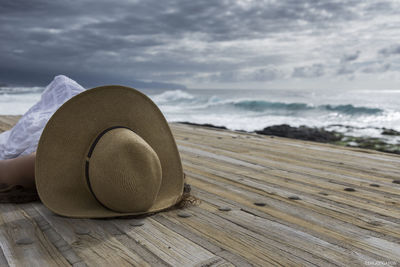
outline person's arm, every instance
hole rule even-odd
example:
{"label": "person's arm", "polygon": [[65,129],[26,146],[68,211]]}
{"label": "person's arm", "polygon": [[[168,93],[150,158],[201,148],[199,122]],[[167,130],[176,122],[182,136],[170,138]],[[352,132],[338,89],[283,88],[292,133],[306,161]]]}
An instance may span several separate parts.
{"label": "person's arm", "polygon": [[26,188],[31,188],[35,187],[35,160],[36,152],[28,155],[21,156],[16,158],[4,160],[0,160],[0,187],[3,187],[13,185],[20,185]]}

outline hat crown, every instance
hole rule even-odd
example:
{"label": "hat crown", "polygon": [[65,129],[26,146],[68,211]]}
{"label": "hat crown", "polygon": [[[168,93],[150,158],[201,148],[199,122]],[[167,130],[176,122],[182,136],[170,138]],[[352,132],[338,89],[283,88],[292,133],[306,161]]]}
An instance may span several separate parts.
{"label": "hat crown", "polygon": [[148,210],[154,203],[161,185],[162,175],[161,165],[158,157],[156,153],[146,141],[130,129],[122,128],[116,128],[108,131],[102,135],[95,145],[88,160],[89,164],[88,171],[88,185],[94,196],[102,205],[109,209],[119,212],[142,212]]}

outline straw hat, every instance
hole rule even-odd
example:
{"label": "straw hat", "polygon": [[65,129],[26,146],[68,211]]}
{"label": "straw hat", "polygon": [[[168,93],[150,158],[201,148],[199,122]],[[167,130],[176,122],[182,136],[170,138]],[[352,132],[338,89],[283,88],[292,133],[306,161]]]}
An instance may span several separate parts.
{"label": "straw hat", "polygon": [[35,172],[36,187],[41,200],[51,211],[64,216],[82,218],[108,217],[145,214],[162,210],[175,205],[182,197],[184,180],[181,162],[174,138],[164,117],[158,108],[148,97],[134,89],[121,86],[104,86],[87,90],[71,98],[60,107],[49,120],[41,136],[36,153]]}

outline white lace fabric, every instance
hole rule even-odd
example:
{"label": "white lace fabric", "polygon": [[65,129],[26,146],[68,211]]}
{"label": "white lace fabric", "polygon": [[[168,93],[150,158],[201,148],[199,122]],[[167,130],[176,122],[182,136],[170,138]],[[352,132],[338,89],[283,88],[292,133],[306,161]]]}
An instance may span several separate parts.
{"label": "white lace fabric", "polygon": [[31,153],[36,151],[41,134],[48,121],[58,108],[64,103],[72,97],[86,90],[73,80],[63,75],[58,75],[53,80],[46,88],[41,95],[41,99],[24,114],[13,128],[0,134],[0,160],[14,158]]}

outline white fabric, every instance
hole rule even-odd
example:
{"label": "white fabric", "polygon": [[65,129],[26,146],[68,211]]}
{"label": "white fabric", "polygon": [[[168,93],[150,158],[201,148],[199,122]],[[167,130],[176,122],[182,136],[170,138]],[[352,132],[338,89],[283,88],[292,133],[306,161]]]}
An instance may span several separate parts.
{"label": "white fabric", "polygon": [[55,77],[51,83],[46,88],[41,95],[41,99],[24,114],[13,128],[0,134],[0,160],[5,159],[14,158],[23,155],[29,154],[36,151],[41,134],[47,122],[58,108],[69,99],[85,90],[83,87],[73,80],[63,75],[60,75]]}

